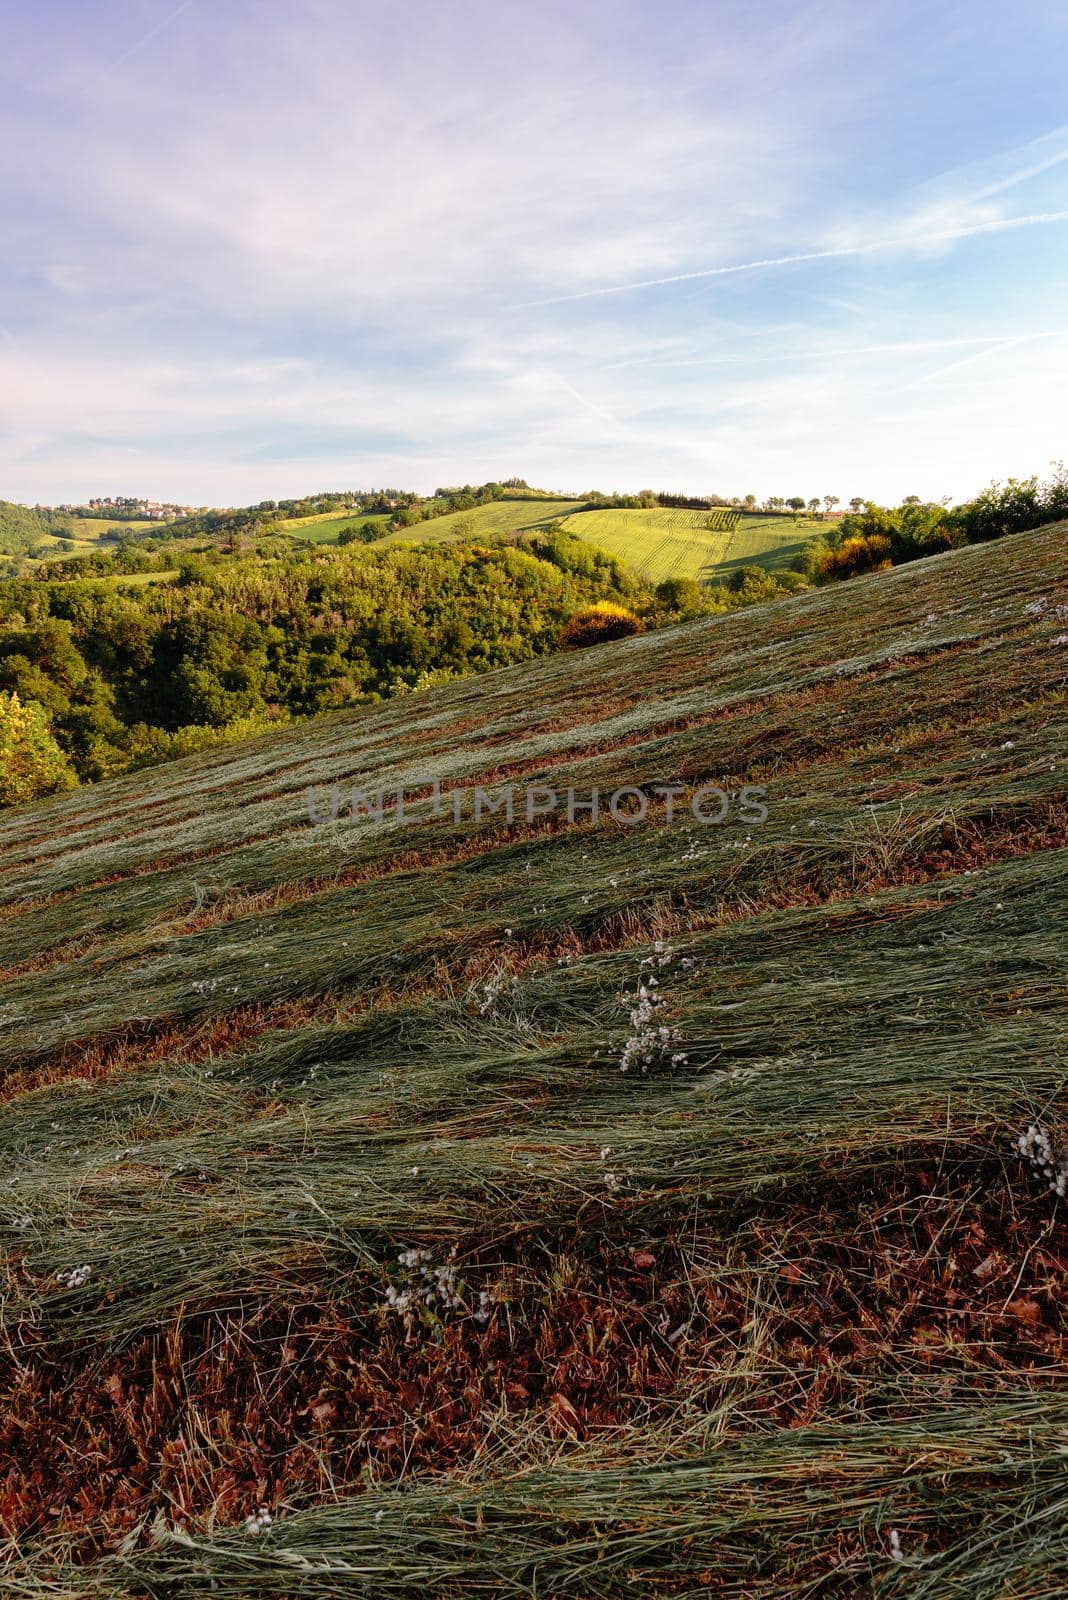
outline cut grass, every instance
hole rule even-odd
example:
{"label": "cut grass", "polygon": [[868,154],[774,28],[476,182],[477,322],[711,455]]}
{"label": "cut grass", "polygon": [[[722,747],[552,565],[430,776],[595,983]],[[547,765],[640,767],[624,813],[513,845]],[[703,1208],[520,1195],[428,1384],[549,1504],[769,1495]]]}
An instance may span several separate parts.
{"label": "cut grass", "polygon": [[[8,1161],[4,1302],[9,1470],[0,1491],[13,1594],[144,1595],[694,1595],[801,1600],[817,1594],[1045,1600],[1063,1592],[1065,1283],[1068,1249],[1061,1212],[1012,1151],[1015,1134],[1036,1117],[1064,1131],[1068,796],[1066,792],[1068,556],[1062,527],[907,566],[879,576],[316,721],[9,813],[0,820],[1,1134]],[[707,828],[654,802],[644,827],[433,819],[426,784],[528,782],[572,786],[766,784],[768,823]],[[336,782],[409,787],[412,824],[309,826],[304,793]],[[654,972],[680,1062],[620,1073],[639,977]],[[385,1297],[405,1284],[398,1253],[416,1246],[455,1269],[461,1305],[400,1316]],[[275,1527],[257,1540],[242,1519],[266,1503]]]}

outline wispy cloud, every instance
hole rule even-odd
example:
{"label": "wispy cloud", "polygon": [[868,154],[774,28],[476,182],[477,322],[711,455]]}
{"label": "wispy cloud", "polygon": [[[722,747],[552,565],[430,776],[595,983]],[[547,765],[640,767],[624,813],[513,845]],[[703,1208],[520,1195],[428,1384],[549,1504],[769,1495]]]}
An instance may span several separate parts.
{"label": "wispy cloud", "polygon": [[596,288],[514,304],[504,308],[510,311],[532,309],[668,286],[695,280],[735,275],[806,263],[862,256],[885,251],[921,248],[978,235],[1067,222],[1068,209],[1058,211],[1006,218],[999,218],[953,227],[875,239],[858,244],[790,254],[698,269],[691,271]]}

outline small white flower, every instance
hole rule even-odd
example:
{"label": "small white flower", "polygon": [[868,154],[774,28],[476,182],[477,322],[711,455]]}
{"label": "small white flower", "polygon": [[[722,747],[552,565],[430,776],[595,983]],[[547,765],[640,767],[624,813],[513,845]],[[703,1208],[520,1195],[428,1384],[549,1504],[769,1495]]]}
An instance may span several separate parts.
{"label": "small white flower", "polygon": [[92,1266],[88,1264],[67,1270],[56,1274],[57,1280],[66,1287],[72,1289],[79,1289],[90,1279],[92,1272]]}

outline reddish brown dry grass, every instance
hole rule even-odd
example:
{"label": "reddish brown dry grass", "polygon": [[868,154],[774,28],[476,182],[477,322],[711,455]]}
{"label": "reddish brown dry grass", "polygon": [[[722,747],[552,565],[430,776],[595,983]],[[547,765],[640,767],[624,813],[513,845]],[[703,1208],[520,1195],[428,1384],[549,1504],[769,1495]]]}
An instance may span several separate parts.
{"label": "reddish brown dry grass", "polygon": [[[40,1329],[22,1329],[7,1352],[3,1420],[0,1424],[0,1529],[11,1538],[63,1531],[85,1555],[105,1548],[164,1503],[173,1522],[188,1526],[235,1522],[257,1503],[294,1507],[365,1482],[474,1466],[493,1438],[517,1428],[548,1438],[592,1438],[636,1423],[653,1433],[674,1418],[677,1437],[732,1397],[739,1406],[731,1429],[799,1426],[818,1417],[863,1414],[869,1393],[907,1414],[918,1393],[937,1398],[969,1386],[989,1398],[1002,1385],[1061,1383],[1068,1346],[1068,1226],[1017,1171],[1009,1184],[990,1171],[975,1194],[957,1193],[932,1170],[912,1169],[874,1189],[829,1187],[805,1205],[769,1209],[726,1243],[704,1226],[685,1239],[651,1244],[640,1238],[558,1241],[511,1260],[475,1262],[461,1270],[469,1299],[488,1286],[499,1302],[485,1330],[453,1312],[411,1328],[383,1306],[383,1281],[355,1280],[344,1293],[302,1293],[219,1315],[177,1321],[163,1333],[101,1358],[50,1351]],[[760,1378],[753,1376],[746,1352],[760,1345]]]}

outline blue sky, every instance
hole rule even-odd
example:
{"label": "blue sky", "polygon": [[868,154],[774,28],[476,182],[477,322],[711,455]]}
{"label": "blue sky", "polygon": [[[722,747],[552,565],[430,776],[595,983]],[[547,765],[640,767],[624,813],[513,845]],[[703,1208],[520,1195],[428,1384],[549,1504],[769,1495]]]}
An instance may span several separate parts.
{"label": "blue sky", "polygon": [[515,474],[561,490],[678,488],[693,492],[965,497],[991,478],[1040,471],[1068,451],[1068,127],[1064,89],[1068,18],[1061,0],[916,4],[909,0],[702,0],[362,4],[360,0],[0,0],[0,498],[53,502],[118,491],[197,503],[237,503],[330,487],[435,485]]}

